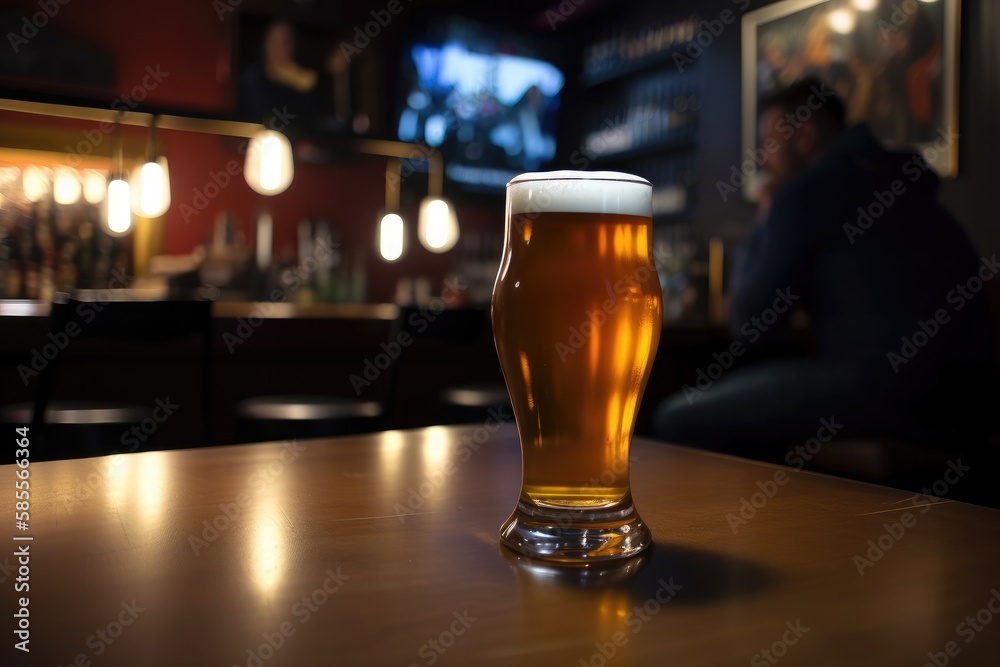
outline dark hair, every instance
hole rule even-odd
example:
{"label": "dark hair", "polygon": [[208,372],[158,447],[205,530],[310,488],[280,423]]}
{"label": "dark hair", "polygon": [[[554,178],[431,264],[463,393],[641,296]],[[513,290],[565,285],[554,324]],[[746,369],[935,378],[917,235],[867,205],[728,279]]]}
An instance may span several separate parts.
{"label": "dark hair", "polygon": [[[758,105],[759,114],[776,107],[787,113],[794,113],[804,107],[810,109],[811,113],[824,117],[836,130],[842,129],[846,121],[846,106],[839,96],[818,77],[808,77],[799,80],[786,87],[775,90],[762,96]],[[813,108],[819,98],[819,109]]]}

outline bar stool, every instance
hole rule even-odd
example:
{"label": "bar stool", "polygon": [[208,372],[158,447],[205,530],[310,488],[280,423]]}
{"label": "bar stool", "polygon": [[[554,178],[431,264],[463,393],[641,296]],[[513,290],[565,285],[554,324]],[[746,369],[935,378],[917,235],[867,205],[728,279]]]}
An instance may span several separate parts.
{"label": "bar stool", "polygon": [[377,431],[383,426],[383,404],[377,401],[366,401],[347,397],[316,395],[273,395],[248,398],[237,404],[236,442],[247,442],[315,438]]}
{"label": "bar stool", "polygon": [[[309,393],[281,393],[282,387],[274,394],[247,397],[237,403],[235,409],[236,421],[233,436],[234,442],[240,443],[328,437],[373,432],[386,428],[388,424],[385,395],[388,382],[383,380],[378,386],[361,397],[333,394]],[[355,322],[365,331],[361,349],[370,348],[372,354],[379,353],[378,344],[383,342],[395,325],[395,318],[364,317]]]}
{"label": "bar stool", "polygon": [[[143,449],[152,449],[156,442],[145,421],[153,418],[159,406],[94,400],[92,387],[63,387],[60,381],[69,365],[82,362],[103,345],[106,352],[112,344],[118,353],[123,346],[141,348],[143,361],[163,352],[164,343],[197,340],[200,354],[201,433],[197,444],[210,444],[212,437],[212,326],[210,301],[136,301],[114,292],[79,291],[73,296],[58,292],[54,297],[49,318],[49,335],[46,342],[59,340],[61,349],[54,355],[46,356],[47,364],[38,372],[33,403],[6,404],[0,411],[0,423],[32,427],[32,458],[38,460],[84,457],[138,449],[140,441]],[[139,359],[124,354],[124,360],[133,372],[140,372]],[[132,427],[140,428],[141,437],[128,435]]]}

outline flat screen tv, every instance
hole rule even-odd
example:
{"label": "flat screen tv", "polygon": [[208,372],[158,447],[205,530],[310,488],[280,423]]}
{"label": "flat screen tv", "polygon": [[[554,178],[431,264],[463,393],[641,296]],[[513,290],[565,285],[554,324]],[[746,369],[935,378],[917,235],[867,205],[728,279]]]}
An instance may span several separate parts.
{"label": "flat screen tv", "polygon": [[486,26],[462,19],[449,19],[432,24],[425,32],[404,44],[397,134],[400,140],[436,148],[444,157],[446,179],[471,190],[500,190],[515,174],[546,168],[556,155],[556,117],[565,77],[553,59],[542,55],[538,41],[497,31]]}

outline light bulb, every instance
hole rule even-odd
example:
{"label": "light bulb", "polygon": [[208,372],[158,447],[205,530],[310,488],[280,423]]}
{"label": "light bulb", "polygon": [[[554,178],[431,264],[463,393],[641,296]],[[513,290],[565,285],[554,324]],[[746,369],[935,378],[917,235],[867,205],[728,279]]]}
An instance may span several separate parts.
{"label": "light bulb", "polygon": [[447,200],[437,197],[427,197],[421,203],[418,224],[418,236],[422,245],[431,252],[442,253],[454,247],[459,237],[459,231],[454,209]]}
{"label": "light bulb", "polygon": [[831,29],[840,34],[849,34],[854,30],[856,22],[856,14],[850,8],[839,8],[830,12],[828,16],[828,22]]}
{"label": "light bulb", "polygon": [[129,184],[120,177],[117,177],[108,184],[107,193],[107,224],[109,232],[114,235],[123,235],[130,231],[132,222],[130,201],[131,197],[131,190]]}
{"label": "light bulb", "polygon": [[166,157],[160,156],[157,160],[147,162],[137,171],[134,179],[131,203],[132,209],[135,214],[150,218],[161,216],[166,212],[170,204],[170,188],[168,167]]}
{"label": "light bulb", "polygon": [[24,194],[27,199],[32,202],[37,202],[49,191],[49,184],[47,175],[44,170],[31,164],[24,169],[22,178],[22,182]]}
{"label": "light bulb", "polygon": [[395,261],[402,256],[404,248],[404,222],[398,214],[390,213],[384,216],[380,222],[379,233],[380,242],[379,249],[381,255],[383,259],[390,262]]}
{"label": "light bulb", "polygon": [[291,143],[282,133],[272,130],[261,130],[251,140],[248,146],[244,171],[245,180],[255,192],[266,195],[276,195],[286,190],[292,181],[294,170]]}
{"label": "light bulb", "polygon": [[69,168],[61,167],[56,169],[55,176],[53,183],[53,193],[56,203],[62,205],[67,205],[75,203],[80,199],[82,188],[79,178],[76,171]]}
{"label": "light bulb", "polygon": [[105,200],[107,189],[107,181],[105,176],[101,172],[91,169],[84,171],[83,180],[83,194],[84,198],[88,203],[96,205]]}
{"label": "light bulb", "polygon": [[856,9],[860,11],[871,11],[875,9],[878,3],[878,0],[853,0],[853,3]]}

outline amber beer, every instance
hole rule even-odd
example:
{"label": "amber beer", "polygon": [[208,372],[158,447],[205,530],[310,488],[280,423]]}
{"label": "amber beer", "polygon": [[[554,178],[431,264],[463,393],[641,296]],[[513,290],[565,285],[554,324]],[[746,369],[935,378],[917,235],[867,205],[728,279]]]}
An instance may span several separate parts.
{"label": "amber beer", "polygon": [[603,559],[633,555],[649,544],[649,534],[632,505],[629,481],[629,449],[639,403],[649,375],[660,335],[662,296],[651,253],[651,185],[632,175],[607,172],[553,172],[521,175],[508,184],[505,247],[493,294],[492,315],[497,349],[514,408],[522,449],[522,486],[517,509],[501,530],[502,543],[534,556],[556,560]]}

